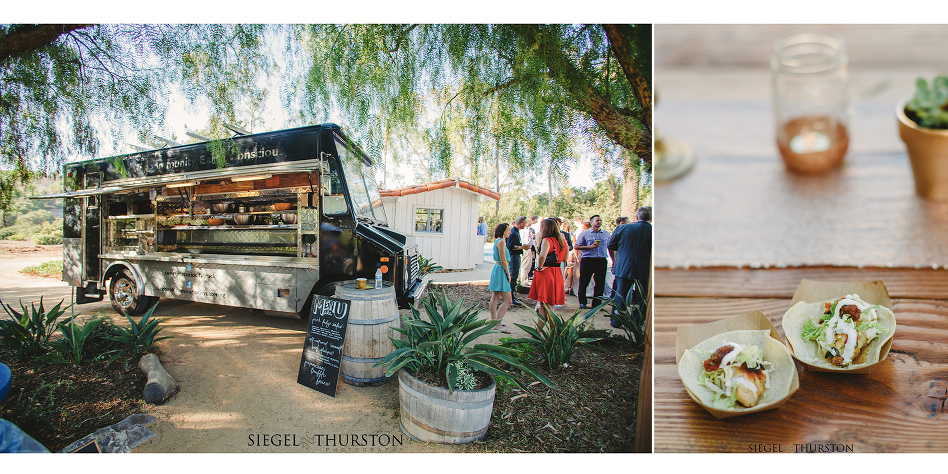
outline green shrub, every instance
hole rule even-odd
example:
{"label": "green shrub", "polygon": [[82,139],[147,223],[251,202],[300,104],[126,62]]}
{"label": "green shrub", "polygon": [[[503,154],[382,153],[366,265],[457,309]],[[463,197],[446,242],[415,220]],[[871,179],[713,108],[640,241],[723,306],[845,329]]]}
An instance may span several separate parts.
{"label": "green shrub", "polygon": [[55,219],[53,213],[44,209],[39,209],[22,214],[17,217],[14,225],[22,227],[28,227],[39,226],[47,222],[53,222]]}
{"label": "green shrub", "polygon": [[138,323],[127,315],[125,316],[129,323],[129,328],[127,329],[121,326],[114,326],[115,336],[108,338],[117,342],[128,352],[135,357],[139,357],[147,353],[154,344],[161,340],[172,338],[174,336],[168,336],[156,337],[161,330],[158,326],[164,319],[150,319],[157,306],[157,302],[142,316]]}
{"label": "green shrub", "polygon": [[32,239],[35,245],[52,245],[61,244],[63,241],[61,230],[58,235],[50,233],[35,234]]}
{"label": "green shrub", "polygon": [[[644,344],[645,334],[645,319],[644,308],[639,307],[626,304],[622,304],[623,308],[619,308],[613,313],[612,318],[621,330],[625,332],[626,336],[633,344],[633,346],[638,347]],[[625,301],[629,300],[634,290],[630,290],[628,295],[624,298],[618,296]],[[646,300],[643,294],[643,300]]]}
{"label": "green shrub", "polygon": [[554,386],[548,379],[516,358],[519,353],[518,349],[490,344],[473,344],[482,335],[498,332],[491,330],[501,321],[497,320],[478,319],[478,308],[476,304],[464,310],[462,301],[450,301],[443,292],[430,294],[423,302],[428,319],[422,319],[419,311],[412,306],[410,316],[403,317],[403,327],[393,329],[405,335],[404,339],[390,338],[396,348],[375,366],[387,366],[386,375],[391,376],[400,369],[404,368],[414,375],[425,374],[437,377],[443,376],[449,391],[453,392],[464,377],[461,372],[465,367],[508,378],[522,388],[526,387],[512,371],[526,373],[548,386]]}
{"label": "green shrub", "polygon": [[41,276],[50,277],[62,275],[63,269],[63,260],[53,260],[55,261],[50,261],[37,265],[24,268],[19,272],[27,274],[35,274]]}
{"label": "green shrub", "polygon": [[91,340],[91,335],[104,320],[98,318],[90,320],[80,326],[74,322],[74,318],[70,318],[69,320],[59,323],[58,328],[63,335],[60,339],[50,342],[49,345],[53,352],[42,359],[55,363],[70,363],[74,365],[81,365],[86,360],[85,355],[85,347],[87,342]]}
{"label": "green shrub", "polygon": [[11,319],[0,319],[0,345],[13,348],[20,356],[39,357],[47,353],[49,349],[49,340],[56,327],[56,322],[70,306],[61,309],[64,299],[47,312],[44,307],[42,296],[38,308],[33,303],[29,311],[20,303],[21,313],[0,301],[0,305]]}
{"label": "green shrub", "polygon": [[13,234],[17,232],[17,228],[10,226],[6,227],[0,228],[0,239],[6,239],[13,240],[9,238],[13,235]]}
{"label": "green shrub", "polygon": [[434,273],[444,268],[442,266],[437,264],[431,259],[427,258],[420,254],[418,256],[419,269],[419,273],[418,277],[421,278],[430,273]]}
{"label": "green shrub", "polygon": [[540,327],[541,316],[534,311],[536,318],[536,327],[515,324],[532,337],[510,339],[505,342],[505,346],[512,347],[517,344],[529,344],[543,351],[548,367],[552,369],[567,366],[576,347],[581,344],[586,344],[597,341],[606,337],[607,332],[603,330],[583,330],[579,327],[600,309],[607,305],[603,303],[588,311],[583,319],[579,319],[583,310],[577,310],[571,318],[565,320],[556,314],[548,307],[549,318],[547,323]]}

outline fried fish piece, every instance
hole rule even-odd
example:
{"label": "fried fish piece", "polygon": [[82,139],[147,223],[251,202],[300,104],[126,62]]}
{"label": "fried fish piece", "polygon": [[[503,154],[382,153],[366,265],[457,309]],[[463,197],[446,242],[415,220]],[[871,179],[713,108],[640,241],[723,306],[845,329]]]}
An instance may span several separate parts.
{"label": "fried fish piece", "polygon": [[749,369],[745,363],[739,367],[735,367],[732,377],[732,381],[736,386],[735,394],[737,401],[747,408],[752,407],[757,404],[766,384],[767,375],[764,371],[762,366],[758,365],[756,369]]}

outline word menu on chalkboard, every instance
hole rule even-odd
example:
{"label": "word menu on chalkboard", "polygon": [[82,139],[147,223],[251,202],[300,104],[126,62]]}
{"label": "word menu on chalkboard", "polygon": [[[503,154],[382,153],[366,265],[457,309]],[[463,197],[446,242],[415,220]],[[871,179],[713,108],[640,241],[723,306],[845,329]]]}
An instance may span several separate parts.
{"label": "word menu on chalkboard", "polygon": [[297,382],[334,398],[338,382],[340,364],[347,326],[351,301],[314,295],[307,333]]}

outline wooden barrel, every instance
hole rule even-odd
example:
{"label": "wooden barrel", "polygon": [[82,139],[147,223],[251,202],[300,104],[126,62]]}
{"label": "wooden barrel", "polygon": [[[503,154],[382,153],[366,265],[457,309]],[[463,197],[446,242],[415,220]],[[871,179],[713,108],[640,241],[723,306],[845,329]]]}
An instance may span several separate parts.
{"label": "wooden barrel", "polygon": [[447,444],[462,444],[481,439],[485,436],[490,421],[496,388],[492,377],[491,384],[488,388],[477,390],[455,390],[452,394],[445,388],[430,385],[410,375],[404,370],[400,370],[398,374],[400,411],[400,426],[403,432],[414,440]]}
{"label": "wooden barrel", "polygon": [[373,282],[369,282],[369,289],[359,290],[356,286],[356,281],[342,281],[336,285],[335,297],[351,301],[348,323],[340,364],[340,376],[346,383],[357,386],[381,384],[389,379],[385,375],[385,366],[372,367],[395,349],[389,338],[400,336],[392,328],[400,327],[400,317],[396,300],[394,286],[389,282],[383,282],[383,288],[374,289]]}

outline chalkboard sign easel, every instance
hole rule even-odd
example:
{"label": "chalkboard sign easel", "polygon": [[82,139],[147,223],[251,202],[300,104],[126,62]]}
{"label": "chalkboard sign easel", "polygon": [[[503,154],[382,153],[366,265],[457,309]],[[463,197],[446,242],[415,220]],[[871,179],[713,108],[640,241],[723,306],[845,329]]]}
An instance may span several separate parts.
{"label": "chalkboard sign easel", "polygon": [[351,301],[328,297],[314,296],[297,382],[334,398],[338,382],[340,364],[347,326]]}

